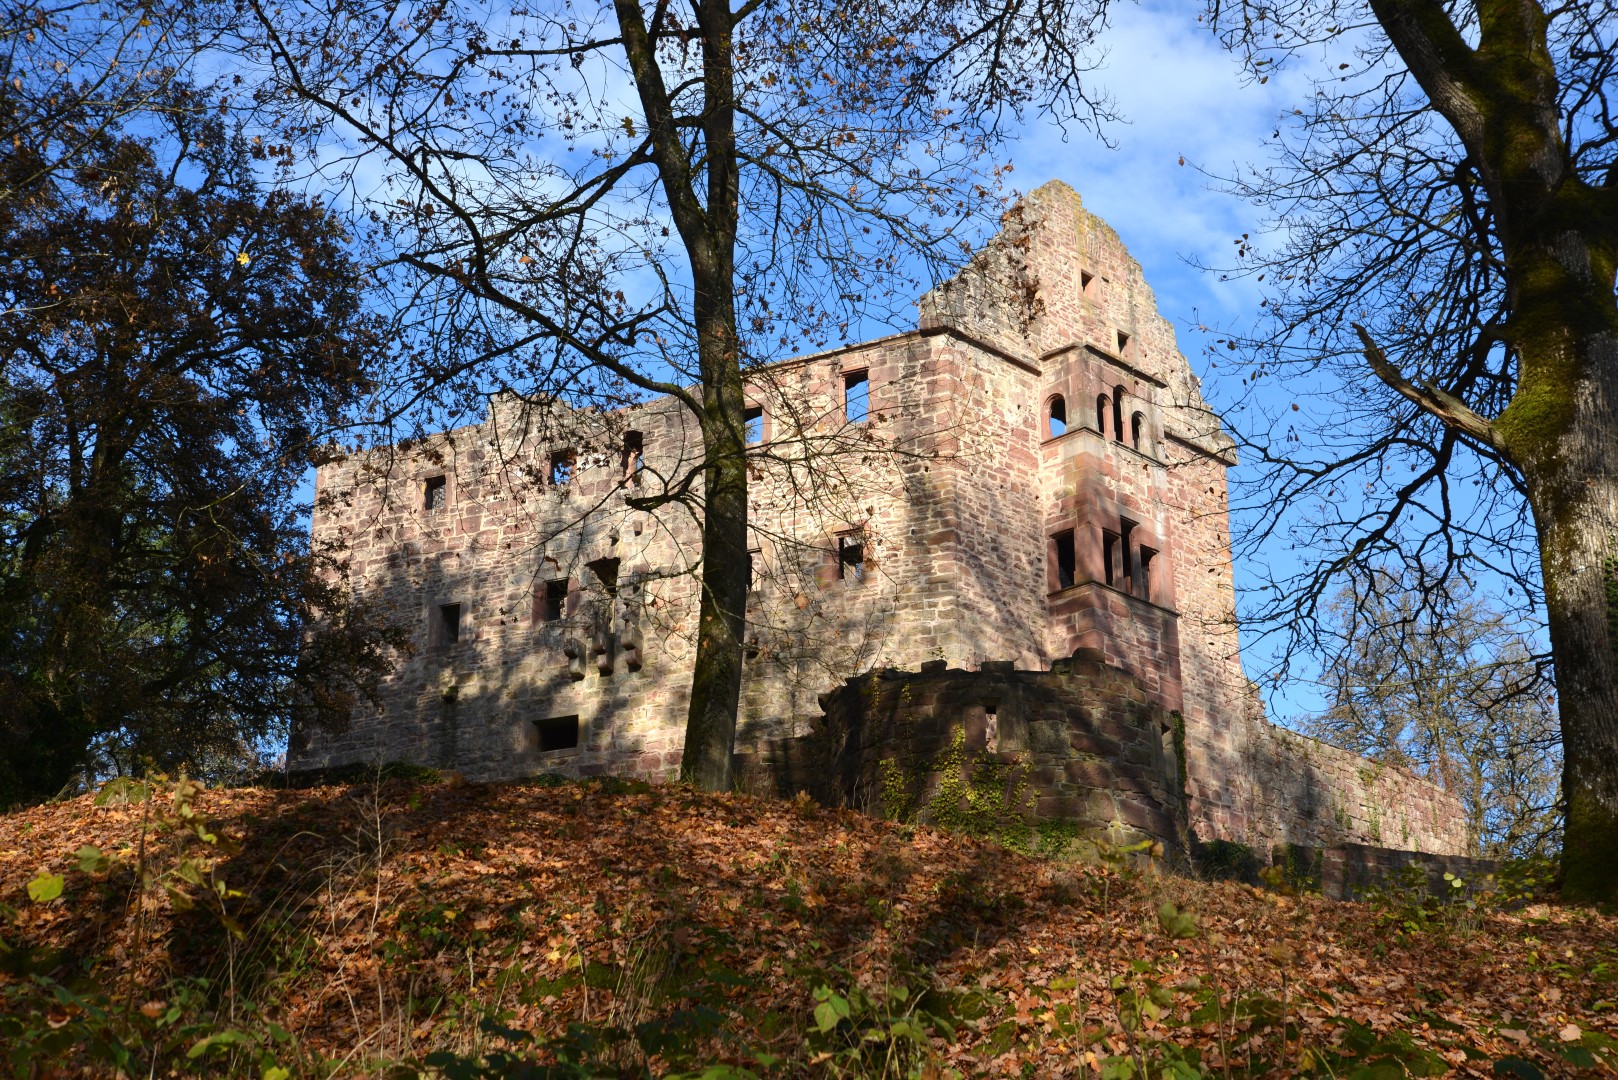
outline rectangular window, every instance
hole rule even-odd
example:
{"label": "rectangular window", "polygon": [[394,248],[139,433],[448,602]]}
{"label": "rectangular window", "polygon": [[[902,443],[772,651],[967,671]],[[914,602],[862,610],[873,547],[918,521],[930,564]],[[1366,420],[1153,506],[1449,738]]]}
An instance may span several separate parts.
{"label": "rectangular window", "polygon": [[1086,271],[1080,271],[1080,286],[1081,292],[1088,294],[1091,292],[1094,275]]}
{"label": "rectangular window", "polygon": [[574,452],[571,448],[552,452],[550,459],[550,484],[554,487],[561,487],[569,485],[574,477],[576,460]]}
{"label": "rectangular window", "polygon": [[855,583],[863,582],[865,575],[865,556],[863,538],[856,536],[838,536],[838,579]]}
{"label": "rectangular window", "polygon": [[640,473],[644,466],[644,434],[638,431],[627,431],[624,436],[622,459],[622,472],[625,477],[638,480]]}
{"label": "rectangular window", "polygon": [[1137,523],[1121,518],[1121,533],[1119,547],[1122,587],[1125,592],[1135,592],[1133,553],[1133,535],[1137,527]]}
{"label": "rectangular window", "polygon": [[1117,575],[1117,562],[1119,543],[1120,538],[1117,534],[1103,529],[1102,538],[1102,552],[1105,584],[1112,586],[1116,585]]}
{"label": "rectangular window", "polygon": [[568,583],[566,579],[546,581],[541,589],[536,590],[534,618],[535,623],[548,623],[560,620],[563,616],[568,593]]}
{"label": "rectangular window", "polygon": [[1075,535],[1071,529],[1053,535],[1057,583],[1058,589],[1065,589],[1075,584],[1076,576],[1076,558]]}
{"label": "rectangular window", "polygon": [[441,605],[437,608],[436,615],[431,631],[431,644],[438,645],[456,644],[460,639],[461,605],[457,603]]}
{"label": "rectangular window", "polygon": [[1140,551],[1139,566],[1137,584],[1137,594],[1142,600],[1152,601],[1151,582],[1152,565],[1157,552],[1149,547],[1141,546]]}
{"label": "rectangular window", "polygon": [[427,478],[424,483],[424,509],[429,512],[443,511],[447,505],[447,477],[441,475]]}
{"label": "rectangular window", "polygon": [[544,753],[575,748],[579,745],[580,725],[578,715],[565,716],[541,719],[534,722],[538,751]]}
{"label": "rectangular window", "polygon": [[1130,335],[1120,330],[1116,332],[1117,340],[1117,352],[1119,356],[1125,356],[1130,342]]}
{"label": "rectangular window", "polygon": [[844,404],[845,418],[848,423],[861,423],[867,420],[869,412],[869,389],[868,372],[863,370],[844,374]]}
{"label": "rectangular window", "polygon": [[764,440],[764,409],[760,406],[747,408],[744,412],[744,437],[746,445],[760,445]]}
{"label": "rectangular window", "polygon": [[761,549],[755,548],[747,551],[748,591],[756,591],[759,585],[758,573],[761,566]]}

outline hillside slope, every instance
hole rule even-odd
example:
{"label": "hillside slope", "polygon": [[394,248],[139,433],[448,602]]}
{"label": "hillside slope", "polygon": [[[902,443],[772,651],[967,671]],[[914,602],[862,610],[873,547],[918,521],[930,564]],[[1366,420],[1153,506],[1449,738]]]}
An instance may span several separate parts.
{"label": "hillside slope", "polygon": [[1262,1075],[1613,1075],[1618,1039],[1618,918],[1539,904],[1513,912],[1399,903],[1337,904],[1109,865],[1090,867],[1021,856],[989,843],[798,803],[610,783],[448,786],[390,780],[378,785],[285,791],[123,792],[125,804],[95,806],[89,797],[0,817],[0,1046],[18,1075],[50,1065],[275,1077],[444,1070],[449,1075],[502,1075],[502,1047],[560,1066],[552,1075],[883,1075],[1133,1076]]}

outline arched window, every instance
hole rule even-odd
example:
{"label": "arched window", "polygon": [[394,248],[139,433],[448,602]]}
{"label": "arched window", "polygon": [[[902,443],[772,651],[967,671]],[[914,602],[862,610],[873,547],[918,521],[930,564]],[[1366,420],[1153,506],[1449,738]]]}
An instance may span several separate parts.
{"label": "arched window", "polygon": [[1101,394],[1097,396],[1096,407],[1096,431],[1105,439],[1107,432],[1107,421],[1110,408],[1110,400],[1106,394]]}
{"label": "arched window", "polygon": [[1143,413],[1137,411],[1133,415],[1131,421],[1131,437],[1133,448],[1138,451],[1143,451],[1143,438],[1145,434],[1145,418]]}
{"label": "arched window", "polygon": [[1120,385],[1114,388],[1114,394],[1112,403],[1113,409],[1113,436],[1116,441],[1123,442],[1125,438],[1123,420],[1123,400],[1126,388]]}
{"label": "arched window", "polygon": [[1050,399],[1048,413],[1048,435],[1052,438],[1058,437],[1066,433],[1067,423],[1065,400],[1062,395],[1055,395]]}

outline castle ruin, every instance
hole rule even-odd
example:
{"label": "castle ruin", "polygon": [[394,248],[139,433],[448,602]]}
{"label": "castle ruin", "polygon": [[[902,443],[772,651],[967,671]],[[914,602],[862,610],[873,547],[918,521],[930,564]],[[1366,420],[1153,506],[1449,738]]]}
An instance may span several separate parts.
{"label": "castle ruin", "polygon": [[[1357,844],[1459,856],[1470,848],[1459,800],[1423,780],[1270,725],[1240,664],[1225,477],[1236,458],[1134,259],[1068,186],[1051,182],[1008,213],[1004,229],[952,280],[923,297],[918,329],[749,371],[751,575],[738,750],[746,783],[872,809],[881,761],[924,761],[950,745],[1025,768],[1038,814],[1160,837],[1176,828],[1252,846]],[[498,397],[485,421],[412,446],[351,455],[318,470],[314,539],[344,548],[350,585],[418,626],[418,650],[390,676],[381,709],[358,712],[345,732],[295,732],[293,769],[408,759],[488,780],[550,772],[672,778],[678,773],[695,642],[699,525],[681,504],[639,511],[630,503],[681,482],[702,459],[694,419],[672,398],[606,411]]]}

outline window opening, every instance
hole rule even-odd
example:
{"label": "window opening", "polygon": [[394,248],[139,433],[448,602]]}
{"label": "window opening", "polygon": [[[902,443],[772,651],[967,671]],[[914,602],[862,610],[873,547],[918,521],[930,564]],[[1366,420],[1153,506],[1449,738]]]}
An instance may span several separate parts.
{"label": "window opening", "polygon": [[586,563],[586,565],[601,583],[609,594],[616,594],[619,569],[621,561],[618,557],[603,557]]}
{"label": "window opening", "polygon": [[644,434],[638,431],[627,431],[624,436],[622,459],[622,473],[627,478],[633,478],[638,482],[640,473],[643,468]]}
{"label": "window opening", "polygon": [[424,509],[429,512],[443,511],[447,505],[447,476],[440,475],[426,479],[424,485]]}
{"label": "window opening", "polygon": [[1080,280],[1081,292],[1088,294],[1091,290],[1091,286],[1094,279],[1094,275],[1086,271],[1080,271]]}
{"label": "window opening", "polygon": [[1126,519],[1121,519],[1121,533],[1119,547],[1122,588],[1127,592],[1134,592],[1134,571],[1132,551],[1133,536],[1138,524]]}
{"label": "window opening", "polygon": [[1116,583],[1117,553],[1120,539],[1118,534],[1103,529],[1103,560],[1105,584],[1113,587]]}
{"label": "window opening", "polygon": [[563,618],[568,592],[568,581],[563,579],[545,581],[542,591],[538,590],[536,594],[536,621],[543,623],[555,622]]}
{"label": "window opening", "polygon": [[1151,591],[1151,577],[1153,561],[1158,553],[1154,550],[1142,545],[1140,552],[1137,585],[1138,597],[1149,602],[1152,598]]}
{"label": "window opening", "polygon": [[434,643],[441,645],[456,644],[460,639],[461,604],[456,603],[440,605],[437,610],[437,617],[434,628]]}
{"label": "window opening", "polygon": [[1112,428],[1113,438],[1119,442],[1123,442],[1125,437],[1123,427],[1123,400],[1126,390],[1121,385],[1114,388],[1114,393],[1112,403]]}
{"label": "window opening", "polygon": [[1056,395],[1050,401],[1048,426],[1049,436],[1053,438],[1063,435],[1067,431],[1065,400],[1061,395]]}
{"label": "window opening", "polygon": [[571,483],[574,477],[576,463],[574,451],[570,448],[552,452],[550,459],[550,482],[552,486],[559,487],[566,486]]}
{"label": "window opening", "polygon": [[764,433],[764,409],[760,406],[748,408],[744,411],[744,439],[746,445],[757,445],[763,443]]}
{"label": "window opening", "polygon": [[997,703],[988,703],[984,705],[985,717],[985,748],[987,752],[994,753],[999,752]]}
{"label": "window opening", "polygon": [[1065,589],[1075,584],[1076,576],[1076,555],[1075,534],[1071,529],[1053,535],[1056,563],[1058,588]]}
{"label": "window opening", "polygon": [[578,715],[538,719],[534,723],[538,748],[541,753],[576,748],[579,744],[580,724]]}
{"label": "window opening", "polygon": [[748,590],[754,591],[759,587],[758,572],[761,562],[761,548],[748,549],[746,554],[747,566]]}
{"label": "window opening", "polygon": [[1144,425],[1144,415],[1140,412],[1134,412],[1131,421],[1131,436],[1133,448],[1139,452],[1142,448],[1142,437]]}
{"label": "window opening", "polygon": [[845,418],[848,423],[861,423],[867,419],[869,410],[869,390],[868,371],[847,372],[844,376],[844,404]]}
{"label": "window opening", "polygon": [[865,553],[863,539],[856,536],[838,536],[838,575],[839,579],[856,583],[863,582],[865,575]]}
{"label": "window opening", "polygon": [[1107,417],[1110,407],[1110,402],[1107,394],[1099,394],[1096,401],[1096,431],[1105,439],[1107,432]]}
{"label": "window opening", "polygon": [[1125,356],[1130,340],[1130,335],[1120,330],[1116,332],[1117,342],[1117,349],[1118,355]]}

